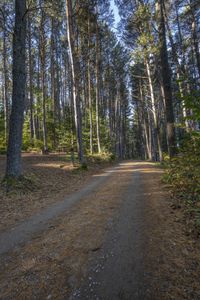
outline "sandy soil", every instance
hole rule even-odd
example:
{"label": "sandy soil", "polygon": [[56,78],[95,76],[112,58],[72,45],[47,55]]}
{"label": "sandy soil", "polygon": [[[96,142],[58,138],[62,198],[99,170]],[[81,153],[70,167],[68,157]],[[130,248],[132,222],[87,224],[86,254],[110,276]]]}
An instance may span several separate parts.
{"label": "sandy soil", "polygon": [[162,172],[151,163],[133,162],[126,162],[114,170],[108,180],[101,185],[87,197],[83,197],[79,203],[75,204],[71,210],[53,220],[48,229],[38,234],[23,247],[16,248],[5,255],[1,255],[0,272],[0,299],[106,299],[141,300],[145,299],[162,300],[200,299],[200,288],[199,284],[200,272],[200,242],[185,234],[182,211],[171,209],[171,202],[168,192],[161,183]]}

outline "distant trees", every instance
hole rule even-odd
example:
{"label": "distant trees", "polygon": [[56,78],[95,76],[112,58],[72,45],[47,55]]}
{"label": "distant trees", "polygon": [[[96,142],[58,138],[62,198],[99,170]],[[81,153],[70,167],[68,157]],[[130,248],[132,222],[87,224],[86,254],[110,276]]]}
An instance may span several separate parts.
{"label": "distant trees", "polygon": [[132,1],[116,0],[122,20],[120,26],[124,28],[124,32],[123,37],[125,42],[132,52],[133,62],[131,68],[132,96],[135,109],[135,119],[137,120],[135,130],[138,131],[139,142],[137,145],[137,151],[141,153],[145,158],[162,160],[163,152],[168,153],[170,157],[174,156],[185,134],[191,130],[199,129],[198,120],[194,121],[195,110],[192,108],[197,99],[193,92],[195,90],[199,91],[200,80],[198,68],[199,38],[199,29],[198,18],[200,11],[200,6],[198,1],[165,1],[159,0],[143,1]]}

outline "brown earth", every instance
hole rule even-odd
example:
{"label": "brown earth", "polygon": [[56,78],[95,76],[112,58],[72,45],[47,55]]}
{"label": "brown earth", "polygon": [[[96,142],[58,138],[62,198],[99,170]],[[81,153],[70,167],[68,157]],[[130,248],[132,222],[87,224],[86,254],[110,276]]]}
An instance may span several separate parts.
{"label": "brown earth", "polygon": [[[150,163],[138,162],[126,162],[115,168],[106,182],[74,206],[67,212],[53,220],[48,229],[38,234],[24,246],[13,249],[13,251],[1,256],[0,273],[0,299],[102,299],[107,300],[124,299],[137,300],[150,299],[154,300],[183,299],[200,300],[200,287],[199,283],[200,273],[200,242],[185,234],[185,226],[183,222],[183,211],[171,209],[171,200],[168,192],[161,182],[162,171]],[[66,177],[62,181],[59,177],[63,171],[55,168],[57,173],[52,172],[53,168],[49,170],[48,183],[57,181],[61,186],[66,184]],[[40,202],[38,191],[32,191],[32,195],[36,194],[36,202],[41,203],[45,206],[55,201],[55,199],[46,198]],[[41,179],[46,175],[45,170],[50,168],[44,166],[41,170]],[[105,257],[98,272],[96,268],[101,257]],[[90,289],[91,277],[93,282],[100,282],[100,287],[93,285]],[[37,203],[35,211],[43,206]],[[134,284],[130,284],[132,279],[136,280]],[[97,176],[104,176],[98,172]],[[30,214],[25,211],[26,217]],[[21,203],[18,199],[16,203]]]}
{"label": "brown earth", "polygon": [[[86,184],[90,180],[92,175],[100,172],[104,168],[113,164],[106,162],[96,163],[88,162],[89,166],[88,171],[78,170],[72,166],[71,162],[66,161],[66,156],[56,154],[44,155],[24,153],[23,156],[23,164],[24,174],[30,177],[34,184],[30,186],[30,191],[28,185],[25,193],[23,190],[13,191],[7,194],[4,189],[0,186],[0,232],[1,232],[13,226],[52,204],[58,202],[71,193],[76,191]],[[5,173],[5,156],[0,156],[0,182],[3,178]]]}

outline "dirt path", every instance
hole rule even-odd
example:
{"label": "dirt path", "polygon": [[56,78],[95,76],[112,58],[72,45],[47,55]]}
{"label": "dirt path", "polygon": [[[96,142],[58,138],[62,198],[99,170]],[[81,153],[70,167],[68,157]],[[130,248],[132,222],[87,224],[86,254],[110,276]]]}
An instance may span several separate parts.
{"label": "dirt path", "polygon": [[86,187],[66,198],[63,202],[53,205],[1,236],[0,275],[0,299],[5,300],[37,299],[80,300],[96,300],[200,300],[200,294],[199,279],[200,275],[199,242],[184,234],[180,213],[170,208],[169,196],[161,182],[162,171],[153,164],[146,162],[125,162],[94,177]]}
{"label": "dirt path", "polygon": [[[147,165],[135,163],[130,170],[130,165],[122,164],[118,171],[130,172],[131,180],[124,195],[124,200],[119,215],[115,219],[111,229],[104,242],[102,247],[94,257],[89,269],[89,273],[86,280],[84,280],[80,287],[73,292],[70,298],[72,300],[78,299],[121,300],[132,300],[157,299],[155,292],[150,288],[152,279],[145,266],[145,259],[149,258],[147,243],[151,238],[149,235],[151,224],[155,222],[157,218],[155,208],[151,206],[152,196],[155,200],[161,197],[162,193],[159,185],[155,185],[156,181],[155,176],[162,171],[153,169]],[[152,174],[155,179],[151,178]]]}
{"label": "dirt path", "polygon": [[88,196],[93,193],[96,188],[104,183],[107,179],[114,171],[116,169],[108,169],[106,172],[101,174],[97,177],[93,178],[91,182],[87,186],[83,187],[80,191],[76,192],[62,201],[52,205],[38,213],[29,218],[25,221],[19,224],[10,230],[5,231],[3,234],[0,234],[0,254],[3,254],[11,250],[17,246],[22,245],[28,241],[32,238],[34,234],[37,234],[44,230],[50,226],[49,222],[71,208],[73,204],[74,205],[83,198]]}
{"label": "dirt path", "polygon": [[[32,216],[53,205],[60,202],[67,197],[80,190],[85,186],[89,185],[93,175],[102,173],[105,168],[111,167],[114,163],[106,157],[100,159],[96,158],[88,158],[87,162],[88,164],[88,170],[86,171],[73,167],[66,155],[62,154],[56,154],[42,155],[30,153],[23,153],[22,159],[24,175],[31,179],[32,184],[26,186],[24,192],[24,186],[20,188],[19,184],[18,189],[7,194],[3,188],[0,188],[0,233],[15,227],[18,223],[26,220]],[[6,165],[6,156],[0,156],[0,182],[3,178]]]}

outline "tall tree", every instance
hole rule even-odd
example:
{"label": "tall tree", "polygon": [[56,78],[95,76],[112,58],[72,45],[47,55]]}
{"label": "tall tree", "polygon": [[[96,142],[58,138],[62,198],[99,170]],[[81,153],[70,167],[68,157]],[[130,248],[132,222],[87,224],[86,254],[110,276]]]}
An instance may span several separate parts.
{"label": "tall tree", "polygon": [[165,6],[164,0],[158,0],[157,3],[158,20],[159,42],[160,58],[161,66],[162,80],[164,96],[165,106],[166,111],[167,133],[167,138],[169,150],[169,154],[171,158],[172,157],[174,156],[176,152],[176,142],[175,133],[174,120],[173,101],[172,97],[171,78],[168,57],[166,38],[165,18],[164,13],[164,4]]}
{"label": "tall tree", "polygon": [[69,55],[71,64],[72,82],[73,97],[74,111],[75,124],[76,128],[77,140],[78,154],[80,163],[82,164],[84,159],[83,154],[82,133],[82,119],[80,105],[80,77],[79,79],[80,73],[80,65],[75,43],[76,39],[74,26],[75,26],[74,22],[72,1],[70,0],[66,0],[66,5],[67,27],[67,35],[69,47]]}
{"label": "tall tree", "polygon": [[100,135],[100,131],[99,116],[99,111],[100,93],[99,89],[100,85],[99,71],[100,63],[100,56],[99,52],[100,52],[99,46],[100,48],[99,41],[99,33],[98,16],[98,7],[97,5],[96,12],[96,65],[95,69],[96,73],[96,125],[97,139],[98,153],[101,153]]}
{"label": "tall tree", "polygon": [[21,154],[22,138],[22,134],[24,117],[25,95],[25,86],[26,82],[25,69],[25,52],[26,30],[26,0],[15,0],[15,23],[13,39],[13,68],[12,72],[13,76],[12,108],[11,112],[8,144],[7,157],[7,161],[6,176],[11,176],[17,178],[22,175]]}
{"label": "tall tree", "polygon": [[[43,8],[41,11],[40,36],[40,52],[41,72],[41,76],[42,96],[42,119],[43,139],[43,152],[44,154],[48,153],[47,131],[46,116],[46,100],[47,96],[46,85],[46,43],[45,24],[46,18]],[[40,1],[40,5],[42,6],[42,1]]]}

